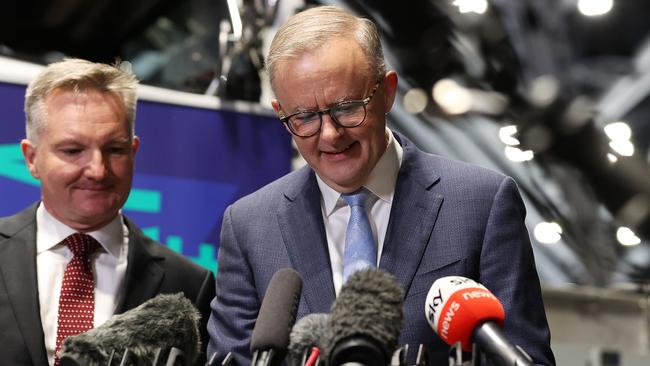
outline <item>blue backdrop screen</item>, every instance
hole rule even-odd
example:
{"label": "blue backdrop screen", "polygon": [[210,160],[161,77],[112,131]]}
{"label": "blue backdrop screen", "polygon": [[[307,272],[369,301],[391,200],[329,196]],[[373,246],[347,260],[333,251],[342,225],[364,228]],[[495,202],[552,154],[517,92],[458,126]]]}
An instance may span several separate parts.
{"label": "blue backdrop screen", "polygon": [[[277,119],[269,116],[222,110],[203,109],[141,100],[137,105],[136,132],[141,141],[137,156],[133,188],[122,211],[137,223],[148,235],[205,267],[217,271],[216,255],[219,244],[219,234],[223,212],[230,203],[289,172],[292,152],[289,135]],[[0,216],[12,215],[38,200],[40,195],[40,183],[29,174],[18,144],[24,136],[23,102],[25,86],[0,82],[0,105],[2,109],[0,136]]]}

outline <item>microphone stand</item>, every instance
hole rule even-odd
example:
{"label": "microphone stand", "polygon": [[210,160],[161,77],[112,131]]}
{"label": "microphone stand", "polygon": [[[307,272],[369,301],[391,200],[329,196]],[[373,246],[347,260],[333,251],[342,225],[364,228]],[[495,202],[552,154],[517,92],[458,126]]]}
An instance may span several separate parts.
{"label": "microphone stand", "polygon": [[476,344],[472,344],[472,356],[470,360],[463,361],[463,354],[460,341],[456,343],[450,347],[449,354],[449,366],[476,366],[477,364],[476,358],[474,356],[477,352]]}

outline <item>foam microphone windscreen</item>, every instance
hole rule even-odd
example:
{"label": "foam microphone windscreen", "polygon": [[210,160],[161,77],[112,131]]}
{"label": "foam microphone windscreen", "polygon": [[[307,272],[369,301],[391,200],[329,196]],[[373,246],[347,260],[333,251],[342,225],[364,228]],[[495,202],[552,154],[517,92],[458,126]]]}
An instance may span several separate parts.
{"label": "foam microphone windscreen", "polygon": [[274,358],[284,358],[289,344],[289,335],[294,324],[302,289],[302,280],[299,274],[295,270],[288,268],[284,268],[275,273],[271,279],[260,308],[257,320],[253,330],[250,346],[251,352],[274,350]]}
{"label": "foam microphone windscreen", "polygon": [[291,331],[287,359],[289,365],[303,365],[303,359],[305,354],[310,352],[313,346],[322,349],[322,343],[328,325],[329,315],[322,313],[312,313],[298,320]]}
{"label": "foam microphone windscreen", "polygon": [[462,349],[467,352],[472,352],[472,336],[475,329],[482,323],[488,321],[493,321],[499,325],[503,325],[505,314],[502,304],[488,289],[476,281],[461,276],[448,276],[436,280],[431,287],[427,296],[425,306],[425,315],[430,325],[440,338],[448,344],[453,345],[460,340]]}
{"label": "foam microphone windscreen", "polygon": [[66,338],[62,347],[61,357],[67,357],[73,360],[78,364],[88,366],[106,365],[111,352],[115,352],[113,359],[121,359],[127,347],[140,364],[151,365],[156,357],[156,352],[162,349],[168,351],[173,347],[178,348],[185,354],[185,358],[193,364],[200,350],[200,341],[198,328],[200,314],[191,301],[184,297],[182,293],[176,294],[161,294],[122,314],[116,315],[100,326],[83,333]]}
{"label": "foam microphone windscreen", "polygon": [[329,361],[331,365],[342,364],[346,362],[355,362],[369,364],[388,364],[392,355],[396,348],[403,321],[403,290],[390,273],[380,270],[371,269],[355,272],[342,287],[338,296],[331,309],[329,326],[324,344],[323,357]]}

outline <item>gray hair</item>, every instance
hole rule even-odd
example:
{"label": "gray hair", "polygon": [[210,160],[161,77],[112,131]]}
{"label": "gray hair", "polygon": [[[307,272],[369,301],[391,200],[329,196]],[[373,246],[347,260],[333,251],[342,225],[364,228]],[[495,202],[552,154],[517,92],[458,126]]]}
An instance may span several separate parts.
{"label": "gray hair", "polygon": [[369,63],[369,68],[379,80],[386,72],[384,55],[378,31],[375,25],[371,20],[357,17],[339,7],[331,6],[318,6],[298,13],[290,18],[284,25],[279,28],[272,41],[266,61],[266,67],[269,75],[272,88],[274,87],[276,67],[282,61],[299,56],[307,51],[315,49],[336,38],[353,38],[361,48]]}
{"label": "gray hair", "polygon": [[44,104],[46,97],[55,90],[61,88],[71,90],[76,93],[91,89],[114,94],[121,99],[126,115],[126,121],[133,138],[138,80],[131,72],[123,69],[120,64],[110,65],[92,62],[80,59],[67,59],[49,65],[29,84],[26,91],[24,108],[26,119],[26,138],[36,144],[40,135],[46,124],[46,110]]}

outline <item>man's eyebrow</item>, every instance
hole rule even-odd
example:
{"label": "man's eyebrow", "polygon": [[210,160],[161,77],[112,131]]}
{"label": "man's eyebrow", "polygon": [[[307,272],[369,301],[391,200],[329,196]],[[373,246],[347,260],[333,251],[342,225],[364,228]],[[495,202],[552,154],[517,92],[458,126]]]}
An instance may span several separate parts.
{"label": "man's eyebrow", "polygon": [[338,104],[347,101],[353,100],[353,98],[351,98],[348,96],[343,96],[336,99],[335,100],[333,104]]}
{"label": "man's eyebrow", "polygon": [[109,143],[128,143],[132,140],[128,137],[119,137],[109,140]]}
{"label": "man's eyebrow", "polygon": [[[341,103],[349,101],[356,101],[361,100],[363,99],[351,97],[350,95],[345,95],[339,97],[335,99],[330,103],[329,103],[327,108],[329,108]],[[320,110],[320,108],[316,107],[312,107],[296,106],[291,113],[287,113],[287,115],[304,112],[314,112]]]}

